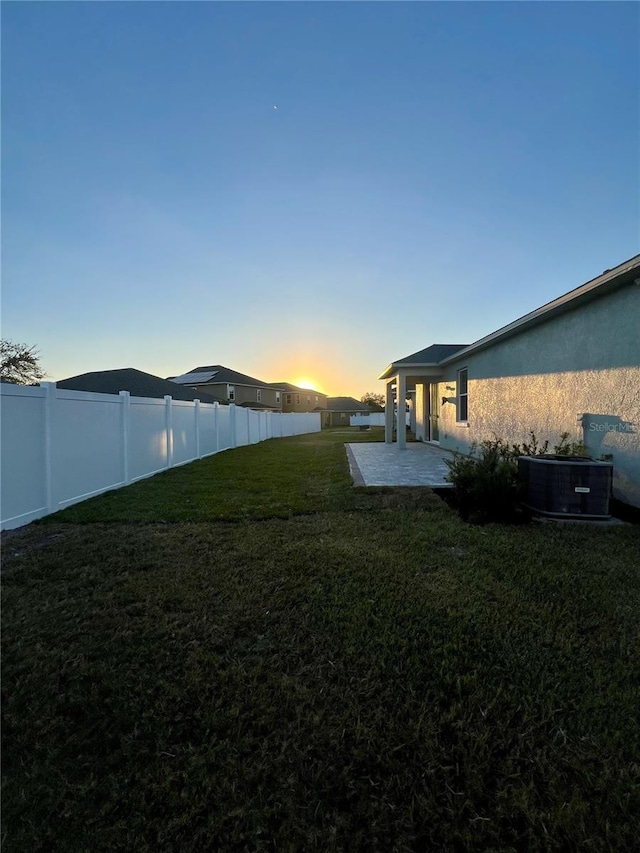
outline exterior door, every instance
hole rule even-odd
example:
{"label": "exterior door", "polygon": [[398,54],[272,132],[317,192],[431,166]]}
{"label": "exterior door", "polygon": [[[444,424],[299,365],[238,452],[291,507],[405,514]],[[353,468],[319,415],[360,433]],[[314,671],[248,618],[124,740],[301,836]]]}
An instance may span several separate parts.
{"label": "exterior door", "polygon": [[439,441],[439,428],[440,400],[438,394],[438,386],[435,382],[430,384],[429,409],[429,440],[435,442]]}

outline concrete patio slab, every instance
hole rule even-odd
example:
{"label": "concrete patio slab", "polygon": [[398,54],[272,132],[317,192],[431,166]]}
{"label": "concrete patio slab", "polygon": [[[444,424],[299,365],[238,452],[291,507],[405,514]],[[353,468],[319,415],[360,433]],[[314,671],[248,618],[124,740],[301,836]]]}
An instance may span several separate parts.
{"label": "concrete patio slab", "polygon": [[444,459],[452,458],[453,454],[436,446],[419,442],[408,442],[405,450],[398,450],[397,445],[380,442],[360,442],[345,444],[349,462],[351,475],[356,486],[419,486],[435,488],[449,488],[453,486],[444,479],[449,470]]}

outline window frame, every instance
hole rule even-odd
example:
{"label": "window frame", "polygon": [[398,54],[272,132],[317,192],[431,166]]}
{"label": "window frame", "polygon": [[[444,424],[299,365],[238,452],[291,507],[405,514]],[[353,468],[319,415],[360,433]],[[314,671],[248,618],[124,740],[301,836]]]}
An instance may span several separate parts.
{"label": "window frame", "polygon": [[468,424],[469,408],[469,399],[468,386],[469,382],[468,371],[468,366],[457,370],[456,385],[456,423],[461,424]]}
{"label": "window frame", "polygon": [[233,384],[229,384],[228,382],[227,387],[227,396],[230,401],[234,402],[236,397],[235,389],[235,385]]}

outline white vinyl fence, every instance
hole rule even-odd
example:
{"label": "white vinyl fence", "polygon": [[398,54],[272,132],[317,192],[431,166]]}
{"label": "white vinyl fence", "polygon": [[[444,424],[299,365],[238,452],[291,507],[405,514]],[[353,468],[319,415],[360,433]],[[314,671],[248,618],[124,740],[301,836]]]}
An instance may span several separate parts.
{"label": "white vinyl fence", "polygon": [[380,412],[378,413],[360,414],[352,415],[350,418],[350,426],[385,426],[385,412]]}
{"label": "white vinyl fence", "polygon": [[282,413],[247,409],[239,407],[178,400],[131,397],[125,390],[118,395],[92,393],[58,389],[53,382],[37,386],[20,386],[0,383],[1,509],[1,529],[15,528],[87,498],[220,451],[265,440],[321,431],[320,413]]}

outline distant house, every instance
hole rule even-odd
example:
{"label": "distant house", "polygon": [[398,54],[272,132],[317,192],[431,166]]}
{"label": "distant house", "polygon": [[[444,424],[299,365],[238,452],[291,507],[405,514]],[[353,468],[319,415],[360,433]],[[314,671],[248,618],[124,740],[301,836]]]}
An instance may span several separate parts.
{"label": "distant house", "polygon": [[328,397],[326,401],[326,410],[322,412],[322,427],[339,426],[349,426],[351,416],[358,414],[370,414],[370,410],[368,406],[351,397]]}
{"label": "distant house", "polygon": [[251,408],[281,411],[282,401],[282,389],[258,379],[233,370],[222,365],[210,365],[197,367],[182,375],[170,378],[170,382],[218,397],[225,402]]}
{"label": "distant house", "polygon": [[282,389],[282,412],[306,412],[317,411],[326,409],[327,403],[327,395],[317,391],[299,387],[287,382],[277,382],[269,384],[275,388]]}
{"label": "distant house", "polygon": [[177,400],[191,401],[197,398],[206,403],[225,402],[212,395],[198,392],[192,388],[178,386],[163,378],[132,368],[89,372],[75,376],[56,382],[57,388],[97,393],[117,394],[121,391],[128,391],[131,396],[161,399],[168,395]]}
{"label": "distant house", "polygon": [[[574,440],[582,440],[592,458],[606,458],[613,462],[613,496],[629,504],[640,507],[640,254],[469,345],[435,345],[391,363],[380,376],[387,388],[386,442],[393,440],[393,407],[394,387],[400,399],[414,391],[416,439],[467,453],[472,443],[499,436],[512,444],[528,440],[530,431],[553,447],[565,431]],[[396,436],[401,449],[406,440],[403,430]]]}

